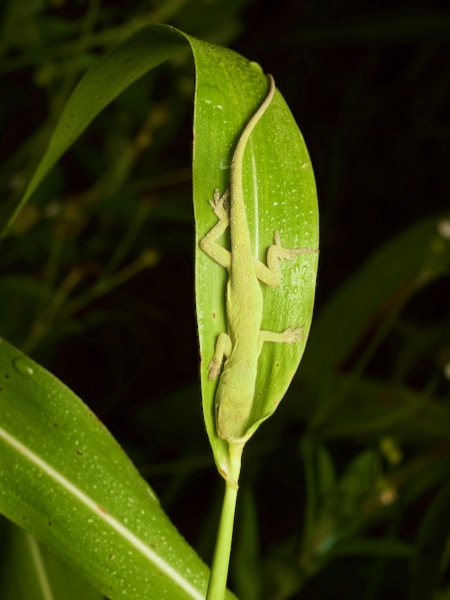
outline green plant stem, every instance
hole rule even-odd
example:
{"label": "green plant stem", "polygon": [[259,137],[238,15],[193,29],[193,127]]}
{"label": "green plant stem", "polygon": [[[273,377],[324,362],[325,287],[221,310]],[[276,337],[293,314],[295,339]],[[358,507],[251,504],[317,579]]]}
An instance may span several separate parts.
{"label": "green plant stem", "polygon": [[229,566],[235,513],[238,490],[238,482],[240,474],[243,444],[235,444],[229,443],[230,459],[230,470],[225,480],[225,492],[218,532],[216,542],[206,600],[223,600],[225,597]]}

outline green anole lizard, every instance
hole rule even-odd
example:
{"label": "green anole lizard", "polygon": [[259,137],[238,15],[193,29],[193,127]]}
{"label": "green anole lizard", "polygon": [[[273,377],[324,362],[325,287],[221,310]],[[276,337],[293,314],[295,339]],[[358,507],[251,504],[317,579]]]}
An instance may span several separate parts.
{"label": "green anole lizard", "polygon": [[[280,333],[261,330],[263,311],[263,297],[260,282],[276,289],[281,283],[279,259],[291,259],[300,254],[318,251],[310,248],[298,249],[282,248],[278,231],[274,235],[274,242],[267,250],[267,265],[258,260],[252,253],[250,234],[243,194],[243,160],[247,143],[254,129],[272,101],[275,90],[275,83],[272,76],[268,74],[269,93],[246,125],[238,141],[232,158],[229,189],[222,196],[216,188],[210,206],[219,220],[200,241],[200,247],[207,255],[228,271],[226,298],[227,333],[220,333],[216,343],[214,355],[208,367],[210,381],[218,376],[225,358],[215,397],[216,417],[216,429],[219,437],[231,443],[239,443],[245,440],[245,435],[254,397],[259,356],[264,342],[275,342],[294,343],[302,337],[302,327],[290,327]],[[224,233],[230,226],[231,252],[216,242]]]}

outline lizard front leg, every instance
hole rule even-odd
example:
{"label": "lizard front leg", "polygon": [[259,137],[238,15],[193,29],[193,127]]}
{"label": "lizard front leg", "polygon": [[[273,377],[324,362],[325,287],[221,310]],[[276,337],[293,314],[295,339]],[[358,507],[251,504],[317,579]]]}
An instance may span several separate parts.
{"label": "lizard front leg", "polygon": [[217,240],[221,237],[229,226],[229,209],[228,205],[229,199],[229,190],[225,191],[222,196],[217,188],[214,193],[214,199],[209,202],[213,211],[218,218],[218,221],[204,237],[200,241],[200,248],[211,258],[220,265],[229,270],[231,263],[231,254],[229,250],[217,244]]}

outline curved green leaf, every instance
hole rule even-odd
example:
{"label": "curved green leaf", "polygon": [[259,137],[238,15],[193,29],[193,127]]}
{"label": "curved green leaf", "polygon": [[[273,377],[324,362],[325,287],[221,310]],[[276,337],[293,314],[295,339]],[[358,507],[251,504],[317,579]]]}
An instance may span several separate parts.
{"label": "curved green leaf", "polygon": [[57,554],[66,558],[88,579],[111,599],[134,599],[148,597],[169,597],[174,599],[203,598],[207,586],[208,569],[172,525],[149,487],[106,429],[89,409],[61,382],[2,339],[0,346],[0,512],[50,546]]}
{"label": "curved green leaf", "polygon": [[[217,220],[207,201],[211,199],[215,188],[224,191],[229,184],[230,164],[236,142],[245,124],[261,103],[267,92],[267,81],[258,66],[231,51],[191,41],[198,74],[207,71],[208,78],[197,77],[195,113],[194,173],[194,203],[197,247],[196,262],[196,302],[202,363],[201,368],[202,392],[205,421],[218,468],[223,474],[229,471],[228,444],[216,436],[214,414],[214,396],[217,384],[208,380],[208,368],[218,334],[226,330],[225,297],[226,271],[198,249],[198,242]],[[251,136],[244,159],[244,192],[250,231],[256,256],[264,262],[267,249],[273,242],[274,231],[279,231],[283,246],[287,248],[318,248],[318,216],[316,191],[312,167],[302,135],[280,93],[276,91],[273,102]],[[262,329],[281,332],[289,326],[303,326],[304,338],[297,344],[265,343],[261,354],[253,406],[246,437],[251,436],[262,421],[273,413],[285,393],[301,359],[311,323],[318,258],[317,254],[304,254],[282,264],[282,285],[275,290],[263,285],[264,307]]]}

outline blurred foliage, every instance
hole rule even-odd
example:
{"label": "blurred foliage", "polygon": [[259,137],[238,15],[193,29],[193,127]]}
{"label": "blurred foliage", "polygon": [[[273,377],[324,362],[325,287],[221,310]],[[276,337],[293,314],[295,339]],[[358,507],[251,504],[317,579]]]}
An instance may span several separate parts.
{"label": "blurred foliage", "polygon": [[[0,8],[0,184],[2,201],[21,194],[65,102],[81,74],[100,54],[143,24],[164,21],[198,37],[235,48],[273,73],[305,136],[316,172],[321,210],[322,251],[316,316],[304,360],[282,407],[248,446],[238,510],[232,585],[241,599],[315,598],[441,600],[449,597],[450,355],[449,58],[450,14],[446,1],[402,0],[394,13],[389,1],[335,3],[317,0],[267,2],[254,0],[123,0],[4,0]],[[190,201],[190,121],[193,80],[191,63],[179,60],[137,82],[105,111],[58,165],[20,216],[0,253],[0,334],[51,369],[88,403],[125,446],[158,493],[172,519],[206,560],[210,559],[221,495],[202,422],[197,375],[198,363],[192,287],[193,230]]]}

